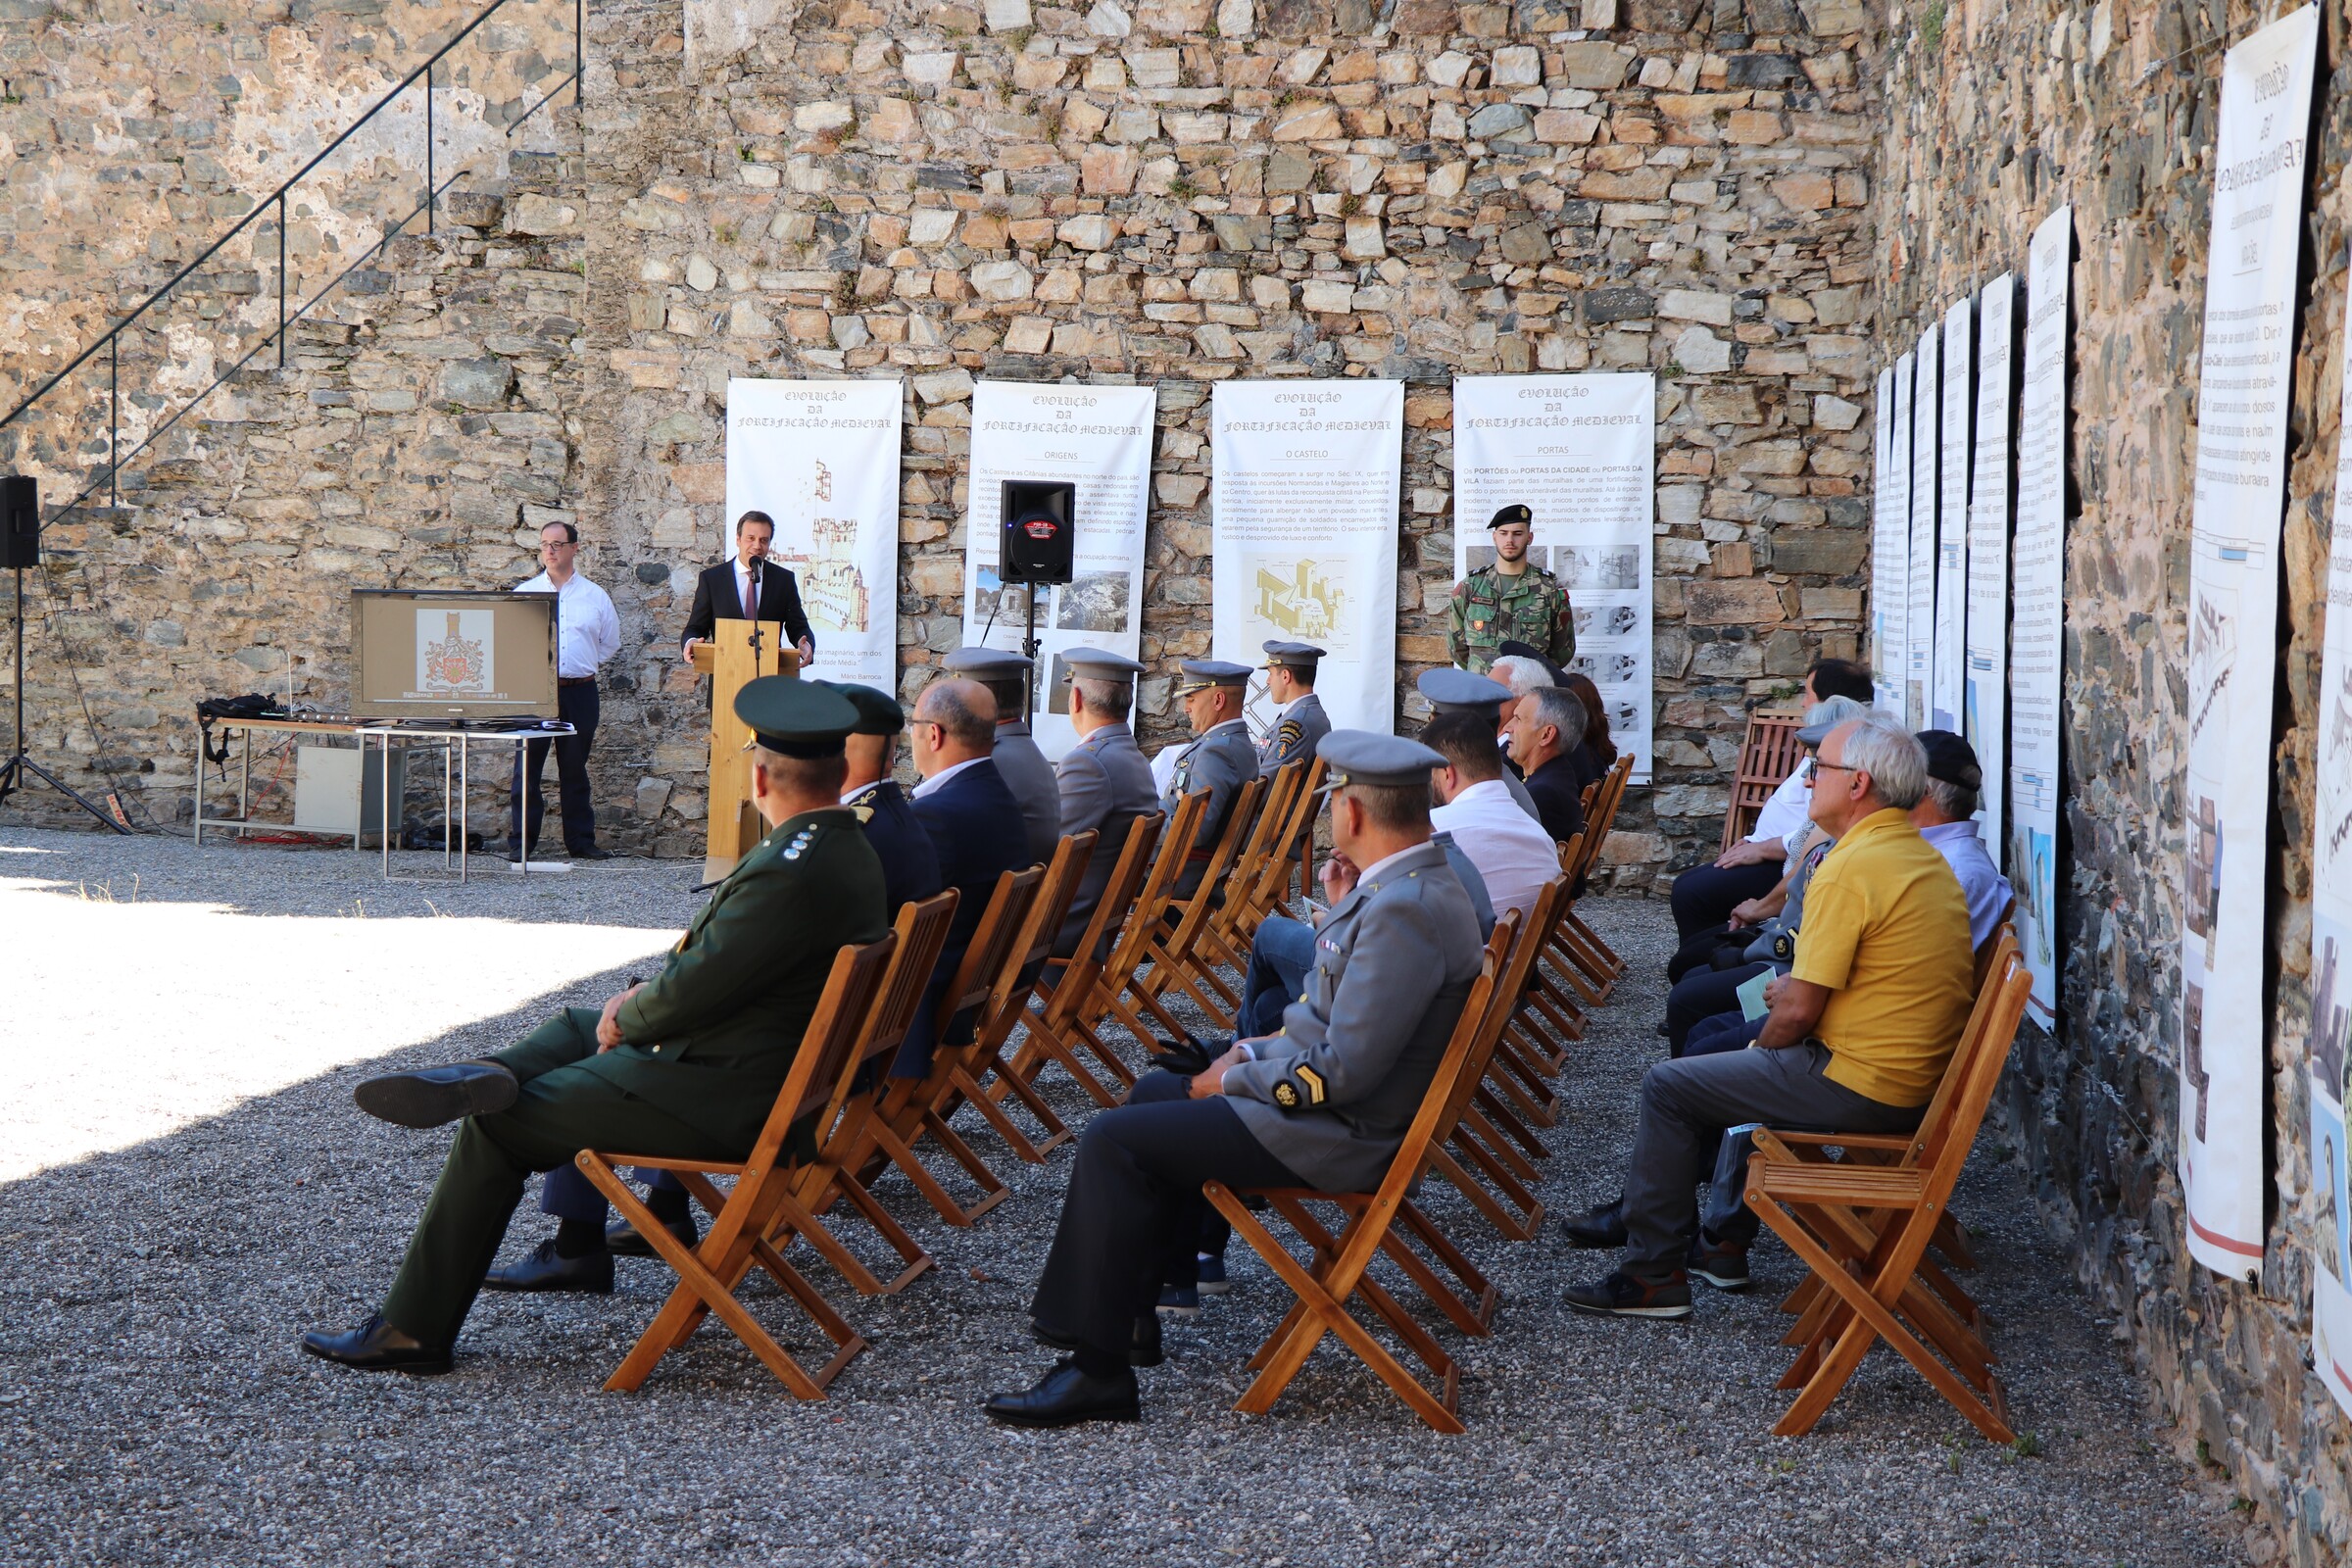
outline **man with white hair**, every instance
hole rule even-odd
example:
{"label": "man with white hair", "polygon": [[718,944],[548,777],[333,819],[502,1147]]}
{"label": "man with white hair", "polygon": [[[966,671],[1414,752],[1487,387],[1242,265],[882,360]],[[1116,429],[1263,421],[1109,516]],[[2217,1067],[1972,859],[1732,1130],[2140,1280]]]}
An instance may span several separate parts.
{"label": "man with white hair", "polygon": [[[1566,1292],[1569,1307],[1600,1315],[1680,1318],[1690,1312],[1690,1272],[1706,1273],[1693,1196],[1727,1128],[1750,1121],[1794,1130],[1898,1134],[1916,1128],[1966,1024],[1974,996],[1967,904],[1950,869],[1906,814],[1927,790],[1929,762],[1920,741],[1889,716],[1875,713],[1841,724],[1822,742],[1812,771],[1810,816],[1838,842],[1812,877],[1794,967],[1771,992],[1771,1010],[1751,1048],[1654,1064],[1644,1075],[1634,1150],[1617,1214],[1590,1213],[1567,1228],[1577,1246],[1623,1246],[1618,1270]],[[1745,1284],[1743,1237],[1722,1240],[1740,1256],[1733,1280]]]}

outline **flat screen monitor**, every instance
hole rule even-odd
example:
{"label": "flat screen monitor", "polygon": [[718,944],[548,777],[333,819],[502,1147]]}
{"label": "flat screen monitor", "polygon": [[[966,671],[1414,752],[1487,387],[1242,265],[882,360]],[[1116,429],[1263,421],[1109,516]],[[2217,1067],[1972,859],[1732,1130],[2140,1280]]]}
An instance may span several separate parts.
{"label": "flat screen monitor", "polygon": [[362,590],[352,593],[353,715],[368,718],[459,719],[558,716],[557,595],[553,592]]}

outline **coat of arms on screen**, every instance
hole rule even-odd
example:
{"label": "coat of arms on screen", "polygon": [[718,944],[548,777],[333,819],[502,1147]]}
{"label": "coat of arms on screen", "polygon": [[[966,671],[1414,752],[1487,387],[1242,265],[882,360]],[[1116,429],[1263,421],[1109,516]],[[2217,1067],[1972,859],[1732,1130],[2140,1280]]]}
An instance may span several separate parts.
{"label": "coat of arms on screen", "polygon": [[435,697],[478,697],[490,695],[494,662],[495,614],[489,611],[418,610],[417,614],[417,685],[422,692]]}

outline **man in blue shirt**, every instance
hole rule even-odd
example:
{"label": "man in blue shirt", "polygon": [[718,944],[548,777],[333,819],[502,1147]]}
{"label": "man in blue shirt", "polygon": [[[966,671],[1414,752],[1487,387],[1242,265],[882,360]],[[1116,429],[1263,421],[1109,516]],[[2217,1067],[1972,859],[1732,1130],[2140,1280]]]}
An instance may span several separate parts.
{"label": "man in blue shirt", "polygon": [[1984,846],[1976,816],[1984,778],[1976,754],[1963,736],[1947,730],[1925,730],[1917,735],[1927,753],[1929,781],[1926,793],[1908,813],[1924,839],[1943,857],[1959,882],[1968,904],[1972,946],[1981,949],[1991,936],[2011,899],[2011,890]]}

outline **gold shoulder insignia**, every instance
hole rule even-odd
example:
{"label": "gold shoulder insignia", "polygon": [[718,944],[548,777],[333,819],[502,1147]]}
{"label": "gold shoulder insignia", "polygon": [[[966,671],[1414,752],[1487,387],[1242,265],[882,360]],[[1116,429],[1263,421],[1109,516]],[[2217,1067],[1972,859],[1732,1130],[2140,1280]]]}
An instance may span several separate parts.
{"label": "gold shoulder insignia", "polygon": [[1278,731],[1278,743],[1285,748],[1295,746],[1303,737],[1303,724],[1294,717],[1284,719]]}

